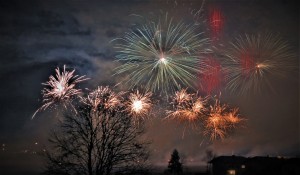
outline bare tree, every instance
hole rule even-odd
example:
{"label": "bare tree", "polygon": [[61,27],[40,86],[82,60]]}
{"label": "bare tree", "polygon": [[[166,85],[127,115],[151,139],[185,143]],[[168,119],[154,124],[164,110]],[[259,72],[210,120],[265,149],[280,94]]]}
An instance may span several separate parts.
{"label": "bare tree", "polygon": [[70,112],[65,116],[63,121],[59,124],[59,129],[55,131],[51,134],[50,141],[52,148],[47,153],[47,164],[45,174],[84,175],[105,175],[134,169],[134,167],[141,167],[146,160],[148,156],[146,148],[146,143],[144,143],[139,140],[139,136],[143,133],[143,127],[133,125],[129,114],[122,105],[109,109],[102,105],[93,106],[88,103],[85,103],[79,107],[77,107],[76,112]]}

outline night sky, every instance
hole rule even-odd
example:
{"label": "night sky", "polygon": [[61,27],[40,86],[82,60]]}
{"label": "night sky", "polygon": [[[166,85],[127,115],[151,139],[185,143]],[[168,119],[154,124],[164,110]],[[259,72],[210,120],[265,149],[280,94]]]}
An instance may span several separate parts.
{"label": "night sky", "polygon": [[[124,36],[140,19],[137,15],[150,18],[156,18],[161,14],[168,12],[175,19],[181,19],[188,22],[192,21],[190,12],[201,7],[201,1],[121,0],[102,1],[66,0],[53,0],[49,1],[35,0],[18,1],[14,0],[1,1],[0,2],[0,142],[0,174],[33,174],[40,171],[42,167],[41,158],[35,154],[47,147],[47,135],[60,116],[58,110],[47,111],[40,113],[32,120],[32,115],[41,105],[41,83],[48,80],[49,75],[53,74],[56,67],[65,65],[69,68],[75,68],[78,75],[85,75],[91,79],[81,84],[81,88],[94,88],[100,85],[115,85],[123,78],[119,76],[112,76],[114,69],[119,63],[115,62],[115,52],[113,39]],[[300,156],[299,102],[299,11],[296,0],[254,1],[211,1],[207,0],[204,5],[204,16],[201,24],[207,27],[206,12],[213,7],[217,7],[223,13],[224,27],[222,31],[222,42],[227,43],[240,34],[269,31],[277,33],[288,42],[296,56],[294,63],[298,69],[286,73],[284,77],[271,79],[274,92],[267,90],[249,95],[239,95],[228,92],[221,86],[222,100],[233,106],[238,106],[243,117],[247,119],[246,125],[239,128],[223,141],[212,141],[191,130],[186,130],[183,138],[183,127],[174,122],[161,122],[160,118],[165,117],[163,112],[156,113],[154,119],[147,123],[146,138],[152,141],[150,162],[157,166],[166,166],[171,152],[177,148],[185,164],[191,166],[200,165],[207,161],[206,151],[212,151],[215,155],[267,156]]]}

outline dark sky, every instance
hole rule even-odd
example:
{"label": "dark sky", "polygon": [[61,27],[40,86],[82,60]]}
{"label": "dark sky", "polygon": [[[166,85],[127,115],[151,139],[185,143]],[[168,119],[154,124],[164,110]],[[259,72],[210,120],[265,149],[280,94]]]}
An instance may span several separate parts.
{"label": "dark sky", "polygon": [[[194,9],[199,9],[202,1],[195,1],[121,0],[102,1],[68,0],[28,0],[24,1],[8,0],[0,2],[0,140],[1,148],[5,150],[0,153],[0,174],[31,174],[40,170],[41,166],[40,158],[31,152],[42,150],[46,142],[48,132],[57,120],[56,112],[51,111],[40,113],[31,121],[31,116],[41,104],[41,83],[48,80],[49,75],[53,74],[56,67],[66,65],[71,68],[75,68],[77,73],[92,78],[81,87],[93,88],[99,85],[113,85],[117,83],[120,77],[112,77],[113,71],[117,64],[114,60],[116,54],[110,41],[115,38],[124,36],[125,32],[134,27],[137,19],[133,14],[154,18],[159,14],[167,12],[175,19],[181,19],[190,23],[191,17],[190,12]],[[152,155],[151,160],[154,164],[165,166],[171,152],[174,148],[178,149],[186,165],[196,165],[206,161],[205,152],[211,150],[218,155],[229,155],[233,154],[245,156],[265,155],[300,156],[299,103],[299,71],[287,73],[285,78],[275,79],[272,83],[276,93],[264,91],[264,93],[248,95],[237,95],[223,91],[221,99],[234,106],[238,106],[242,114],[247,120],[245,127],[238,129],[228,138],[223,141],[217,141],[211,142],[200,134],[188,130],[182,138],[183,128],[172,122],[162,122],[158,119],[149,122],[146,135],[153,142],[151,146]],[[292,47],[297,59],[294,64],[299,68],[299,11],[296,1],[288,0],[262,1],[227,1],[206,1],[204,7],[205,11],[214,6],[219,8],[224,16],[223,43],[228,42],[240,34],[268,31],[280,34]]]}

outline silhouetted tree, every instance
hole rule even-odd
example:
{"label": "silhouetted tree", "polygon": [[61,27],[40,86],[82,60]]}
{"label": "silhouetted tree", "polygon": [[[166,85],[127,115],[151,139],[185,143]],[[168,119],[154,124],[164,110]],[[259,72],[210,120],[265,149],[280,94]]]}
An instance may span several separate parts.
{"label": "silhouetted tree", "polygon": [[107,175],[113,172],[120,172],[133,171],[137,167],[142,167],[148,156],[145,146],[146,143],[143,143],[137,138],[144,132],[140,124],[138,128],[132,123],[130,115],[121,107],[117,107],[113,109],[107,109],[103,104],[95,108],[87,103],[76,109],[77,112],[69,112],[60,123],[59,130],[53,131],[50,140],[52,147],[47,153],[47,165],[44,174],[85,175]]}
{"label": "silhouetted tree", "polygon": [[171,155],[171,158],[168,163],[168,172],[172,174],[181,174],[182,172],[182,162],[181,164],[180,159],[178,151],[175,149]]}

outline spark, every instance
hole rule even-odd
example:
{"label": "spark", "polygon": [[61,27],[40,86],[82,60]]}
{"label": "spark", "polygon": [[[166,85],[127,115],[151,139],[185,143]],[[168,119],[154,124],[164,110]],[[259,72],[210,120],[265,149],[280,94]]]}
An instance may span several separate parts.
{"label": "spark", "polygon": [[161,57],[159,61],[164,64],[167,64],[167,61],[165,57]]}
{"label": "spark", "polygon": [[167,110],[167,118],[179,121],[180,122],[184,123],[185,127],[191,126],[191,127],[196,129],[199,127],[197,123],[200,119],[204,117],[204,114],[206,110],[205,106],[207,102],[207,97],[205,98],[200,97],[196,94],[192,94],[186,93],[187,89],[182,89],[179,91],[175,92],[175,95],[172,100],[171,104],[173,105],[173,109],[171,110]]}
{"label": "spark", "polygon": [[225,52],[224,70],[226,73],[227,84],[226,88],[232,92],[238,93],[261,92],[263,88],[267,87],[273,90],[270,80],[284,76],[287,72],[292,71],[295,67],[293,61],[295,55],[291,52],[291,48],[289,46],[279,35],[275,35],[267,33],[263,35],[260,34],[256,35],[249,35],[241,36],[231,43],[231,47],[227,50]]}
{"label": "spark", "polygon": [[174,101],[179,104],[187,102],[190,100],[191,100],[191,94],[188,94],[187,91],[186,93],[187,89],[182,89],[182,90],[175,92],[175,94]]}
{"label": "spark", "polygon": [[238,114],[239,110],[238,108],[233,108],[232,110],[225,115],[225,119],[227,123],[228,128],[232,128],[230,129],[237,127],[235,126],[239,126],[237,125],[242,123],[241,122],[245,121],[245,119],[240,117],[239,112]]}
{"label": "spark", "polygon": [[43,111],[52,106],[58,103],[62,103],[66,110],[68,105],[71,105],[71,101],[73,97],[79,96],[82,91],[81,90],[76,88],[77,84],[84,81],[88,79],[83,76],[74,75],[75,69],[71,71],[66,71],[66,66],[64,65],[62,73],[58,67],[55,70],[56,74],[55,76],[51,75],[46,83],[42,83],[42,85],[47,86],[42,90],[43,104],[33,115],[32,118],[34,118],[37,113],[41,111]]}
{"label": "spark", "polygon": [[224,25],[224,18],[222,14],[220,9],[215,7],[211,10],[211,11],[209,15],[209,21],[211,32],[211,38],[213,41],[217,41],[219,38]]}
{"label": "spark", "polygon": [[187,89],[182,89],[176,92],[171,102],[172,110],[166,110],[167,115],[166,119],[175,120],[184,126],[184,133],[187,127],[195,130],[204,129],[203,133],[210,136],[210,140],[223,139],[228,135],[228,133],[238,126],[243,119],[239,116],[239,112],[238,108],[232,108],[225,104],[221,104],[219,99],[216,97],[213,98],[213,103],[209,105],[211,96],[202,97],[197,94],[199,93],[187,93]]}
{"label": "spark", "polygon": [[161,20],[157,22],[149,21],[128,33],[122,38],[116,40],[121,42],[116,44],[116,48],[118,52],[117,59],[122,65],[116,68],[116,72],[115,75],[126,74],[130,77],[123,81],[133,88],[143,84],[148,91],[169,93],[168,92],[178,89],[182,85],[192,87],[197,77],[197,73],[201,71],[199,54],[206,53],[210,50],[206,47],[209,42],[209,39],[204,37],[203,33],[197,32],[197,26],[190,24],[186,24],[182,22],[175,22],[166,15],[165,19]]}
{"label": "spark", "polygon": [[133,102],[132,110],[136,112],[136,113],[140,112],[143,108],[143,104],[141,100],[137,100]]}
{"label": "spark", "polygon": [[204,134],[206,135],[210,135],[210,139],[213,140],[219,139],[217,138],[223,139],[227,136],[229,131],[237,126],[243,119],[240,118],[238,112],[238,108],[234,108],[232,109],[226,104],[221,104],[219,99],[215,99],[214,104],[210,106],[210,110],[208,115],[205,121],[205,129]]}
{"label": "spark", "polygon": [[221,64],[217,59],[212,56],[208,57],[209,58],[204,59],[203,64],[207,65],[204,67],[206,67],[199,75],[201,92],[202,91],[207,94],[212,94],[212,92],[216,91],[221,86],[224,77]]}
{"label": "spark", "polygon": [[107,86],[106,87],[102,86],[98,86],[95,90],[91,91],[86,98],[82,98],[83,102],[86,104],[91,106],[93,110],[96,110],[100,108],[103,109],[108,109],[110,110],[115,108],[121,105],[122,99],[121,94],[122,96],[123,92],[116,93],[113,91]]}
{"label": "spark", "polygon": [[137,89],[137,91],[133,93],[130,93],[129,98],[129,100],[127,104],[127,108],[129,112],[132,116],[133,120],[135,123],[139,123],[140,120],[146,118],[144,117],[149,116],[150,110],[150,109],[152,105],[151,99],[152,93],[148,92],[144,93],[140,93]]}

